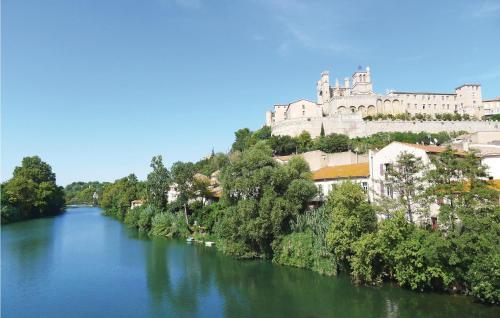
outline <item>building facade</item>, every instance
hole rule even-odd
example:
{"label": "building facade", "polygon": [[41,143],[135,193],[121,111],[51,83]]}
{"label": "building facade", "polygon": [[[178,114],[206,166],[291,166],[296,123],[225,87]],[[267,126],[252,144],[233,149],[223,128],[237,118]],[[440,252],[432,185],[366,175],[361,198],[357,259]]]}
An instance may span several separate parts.
{"label": "building facade", "polygon": [[[416,127],[405,129],[408,121],[395,121],[387,126],[376,121],[371,124],[363,120],[364,117],[373,116],[380,114],[389,115],[407,114],[411,115],[422,114],[433,116],[446,113],[453,114],[468,115],[472,118],[480,119],[486,112],[483,104],[481,86],[477,84],[465,84],[458,87],[453,91],[440,93],[432,92],[415,92],[391,91],[385,94],[374,93],[371,70],[368,66],[366,69],[357,71],[341,85],[337,78],[331,86],[329,72],[323,72],[316,86],[316,102],[304,99],[298,100],[288,104],[275,104],[273,111],[266,112],[266,125],[271,126],[274,135],[288,135],[295,136],[306,130],[314,137],[318,135],[322,125],[327,133],[344,133],[352,137],[364,136],[383,131],[386,126],[395,131],[426,131],[430,132],[451,131],[449,126],[450,122],[443,122],[439,125],[422,122]],[[500,130],[495,124],[477,121],[461,121],[459,126],[463,126],[468,129],[456,129],[474,132],[480,130]],[[490,108],[496,107],[494,103],[490,103]]]}

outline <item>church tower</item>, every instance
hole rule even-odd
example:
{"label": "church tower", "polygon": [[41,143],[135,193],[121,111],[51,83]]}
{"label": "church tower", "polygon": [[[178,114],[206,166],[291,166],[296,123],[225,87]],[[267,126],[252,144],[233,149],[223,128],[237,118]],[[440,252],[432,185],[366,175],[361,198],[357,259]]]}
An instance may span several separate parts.
{"label": "church tower", "polygon": [[317,103],[320,105],[329,103],[331,99],[329,80],[329,72],[327,71],[323,71],[320,79],[317,83]]}
{"label": "church tower", "polygon": [[352,94],[369,94],[373,93],[373,86],[371,80],[371,75],[370,68],[366,66],[366,70],[364,72],[360,67],[352,76]]}

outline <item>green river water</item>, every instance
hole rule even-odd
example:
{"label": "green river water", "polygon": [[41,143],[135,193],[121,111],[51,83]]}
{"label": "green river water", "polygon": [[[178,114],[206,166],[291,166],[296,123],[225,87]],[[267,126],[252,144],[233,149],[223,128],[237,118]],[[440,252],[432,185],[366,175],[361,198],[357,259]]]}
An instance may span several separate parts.
{"label": "green river water", "polygon": [[347,277],[327,277],[305,270],[275,265],[264,261],[240,261],[224,255],[214,249],[195,244],[191,245],[181,240],[150,239],[112,219],[102,216],[99,208],[71,208],[64,214],[57,217],[33,220],[2,226],[1,259],[1,313],[4,318],[39,317],[500,317],[500,308],[473,303],[469,297],[430,293],[416,293],[389,285],[378,287],[360,287],[353,285]]}

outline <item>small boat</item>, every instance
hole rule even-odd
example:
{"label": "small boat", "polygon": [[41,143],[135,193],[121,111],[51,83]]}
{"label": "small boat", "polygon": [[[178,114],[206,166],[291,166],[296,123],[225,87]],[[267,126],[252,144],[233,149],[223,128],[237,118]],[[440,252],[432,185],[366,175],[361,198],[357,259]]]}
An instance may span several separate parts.
{"label": "small boat", "polygon": [[189,237],[185,240],[189,243],[190,243],[194,241],[194,238],[193,237]]}
{"label": "small boat", "polygon": [[205,246],[212,247],[215,243],[216,242],[210,241],[206,241],[205,244]]}

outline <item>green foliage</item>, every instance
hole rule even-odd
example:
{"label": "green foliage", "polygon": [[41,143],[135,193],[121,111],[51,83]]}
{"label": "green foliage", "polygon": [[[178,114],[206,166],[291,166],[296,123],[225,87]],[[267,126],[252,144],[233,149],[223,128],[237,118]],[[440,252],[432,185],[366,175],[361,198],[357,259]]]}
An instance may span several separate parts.
{"label": "green foliage", "polygon": [[145,207],[146,208],[140,210],[139,215],[137,222],[137,226],[139,230],[148,232],[151,228],[151,225],[152,219],[155,213],[153,206],[149,205]]}
{"label": "green foliage", "polygon": [[146,183],[147,193],[147,199],[150,204],[160,209],[165,208],[168,202],[167,194],[169,190],[171,182],[171,178],[170,173],[164,165],[162,161],[162,155],[152,157],[150,167],[154,170],[148,174]]}
{"label": "green foliage", "polygon": [[414,214],[418,213],[424,216],[428,210],[424,203],[425,202],[423,194],[425,178],[425,167],[421,159],[412,154],[407,152],[402,152],[397,158],[395,163],[389,166],[386,175],[387,186],[391,186],[394,192],[397,194],[396,199],[401,206],[405,209],[410,222],[414,224]]}
{"label": "green foliage", "polygon": [[206,158],[199,161],[195,164],[195,169],[197,172],[207,176],[209,176],[216,171],[222,169],[229,164],[229,157],[222,153],[214,153],[210,158]]}
{"label": "green foliage", "polygon": [[185,237],[189,236],[190,232],[188,227],[184,219],[184,215],[180,212],[176,213],[162,212],[155,215],[152,219],[151,232],[149,233],[156,236],[171,237]]}
{"label": "green foliage", "polygon": [[56,178],[51,167],[37,156],[23,158],[21,166],[15,168],[11,179],[1,185],[1,217],[2,223],[7,223],[32,218],[54,215],[61,212],[65,202],[64,193],[63,188],[56,185]]}
{"label": "green foliage", "polygon": [[101,201],[101,205],[104,209],[106,215],[112,216],[122,221],[123,221],[127,211],[130,207],[131,201],[138,199],[142,199],[144,194],[141,190],[143,187],[143,183],[138,181],[136,175],[132,174],[126,177],[116,180],[113,184],[108,184],[104,187]]}
{"label": "green foliage", "polygon": [[339,134],[331,134],[326,136],[321,136],[315,139],[314,140],[312,148],[315,150],[320,150],[329,153],[343,152],[349,150],[349,137],[345,135]]}
{"label": "green foliage", "polygon": [[315,249],[312,232],[310,230],[303,232],[292,233],[285,236],[280,243],[275,254],[274,261],[279,264],[293,266],[301,268],[312,268],[313,266],[314,255]]}
{"label": "green foliage", "polygon": [[271,147],[261,142],[246,151],[223,170],[221,177],[223,189],[223,203],[225,208],[221,220],[216,226],[216,233],[221,239],[221,248],[226,252],[241,257],[249,258],[254,257],[272,257],[272,247],[277,245],[283,235],[290,233],[290,224],[299,214],[303,213],[309,200],[315,195],[316,189],[310,178],[309,166],[300,158],[292,158],[288,165],[280,165],[273,160]]}
{"label": "green foliage", "polygon": [[[66,204],[69,205],[77,205],[81,204],[94,205],[99,204],[103,192],[104,186],[109,183],[102,183],[95,181],[91,182],[74,182],[66,186],[64,190],[65,194]],[[98,194],[95,200],[94,198],[94,193]]]}
{"label": "green foliage", "polygon": [[412,115],[409,113],[401,113],[396,115],[388,114],[377,114],[373,116],[367,116],[362,119],[369,121],[376,120],[395,120],[414,121],[418,120],[419,121],[431,121],[435,120],[450,121],[463,121],[472,120],[471,116],[467,114],[451,113],[439,113],[434,115],[428,114],[419,113]]}
{"label": "green foliage", "polygon": [[300,135],[295,138],[296,140],[297,153],[302,153],[310,151],[312,149],[313,143],[311,136],[308,131],[303,131]]}
{"label": "green foliage", "polygon": [[289,155],[298,151],[298,145],[296,139],[291,137],[287,135],[283,136],[278,135],[276,136],[272,136],[269,140],[269,144],[273,150],[274,154],[277,155]]}
{"label": "green foliage", "polygon": [[370,149],[380,149],[394,141],[412,143],[416,143],[428,145],[431,144],[435,144],[439,145],[449,141],[453,138],[466,132],[463,131],[452,133],[445,132],[433,133],[428,133],[422,132],[418,133],[406,132],[380,132],[367,137],[361,137],[350,139],[350,148],[355,149],[359,152],[366,152]]}
{"label": "green foliage", "polygon": [[498,242],[497,245],[493,247],[495,249],[487,254],[480,255],[471,265],[467,274],[467,281],[471,287],[471,294],[483,302],[494,304],[500,303],[500,254]]}
{"label": "green foliage", "polygon": [[144,208],[143,206],[127,210],[123,221],[127,226],[132,227],[138,227],[141,212]]}
{"label": "green foliage", "polygon": [[394,270],[395,278],[399,285],[411,288],[413,290],[420,290],[433,289],[442,290],[449,287],[455,279],[451,270],[454,258],[451,257],[450,248],[451,243],[438,233],[430,233],[424,229],[412,228],[410,236],[399,244],[394,252],[394,257],[395,263]]}
{"label": "green foliage", "polygon": [[193,211],[192,217],[193,223],[195,220],[197,224],[205,229],[206,232],[211,233],[213,232],[215,225],[220,219],[222,216],[223,210],[223,206],[218,202],[208,205],[202,205],[197,208],[191,208]]}
{"label": "green foliage", "polygon": [[336,262],[332,255],[329,251],[326,242],[326,233],[330,225],[331,220],[329,213],[325,207],[322,207],[313,211],[298,215],[296,220],[292,225],[293,234],[285,235],[276,250],[273,261],[279,264],[309,268],[322,274],[333,275],[337,273]]}
{"label": "green foliage", "polygon": [[496,115],[489,116],[488,119],[492,120],[493,121],[500,121],[500,114],[494,114]]}
{"label": "green foliage", "polygon": [[373,232],[376,228],[376,216],[373,208],[367,201],[366,195],[359,185],[348,181],[342,183],[331,191],[327,200],[326,207],[331,213],[332,222],[326,236],[328,245],[339,265],[343,267],[348,267],[350,259],[354,252],[352,248],[353,244],[365,233]]}

